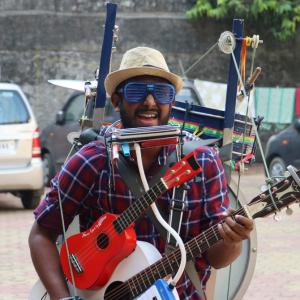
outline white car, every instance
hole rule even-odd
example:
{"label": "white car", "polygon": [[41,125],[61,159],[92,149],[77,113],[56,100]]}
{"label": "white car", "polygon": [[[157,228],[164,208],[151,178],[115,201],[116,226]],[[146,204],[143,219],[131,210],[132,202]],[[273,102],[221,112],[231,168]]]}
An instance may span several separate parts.
{"label": "white car", "polygon": [[19,86],[11,83],[0,83],[0,192],[10,192],[20,197],[24,208],[29,209],[35,208],[39,203],[44,190],[44,183],[43,166],[41,158],[41,152],[38,126],[32,110],[26,97]]}

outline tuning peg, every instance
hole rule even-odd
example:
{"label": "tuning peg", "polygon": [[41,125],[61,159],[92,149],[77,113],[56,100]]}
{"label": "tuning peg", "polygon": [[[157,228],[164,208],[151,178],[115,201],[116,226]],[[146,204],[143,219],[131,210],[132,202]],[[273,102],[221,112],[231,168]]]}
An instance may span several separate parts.
{"label": "tuning peg", "polygon": [[281,216],[277,213],[276,212],[273,218],[276,222],[280,221],[281,220]]}
{"label": "tuning peg", "polygon": [[293,210],[289,207],[287,207],[286,212],[287,215],[292,215],[293,214]]}

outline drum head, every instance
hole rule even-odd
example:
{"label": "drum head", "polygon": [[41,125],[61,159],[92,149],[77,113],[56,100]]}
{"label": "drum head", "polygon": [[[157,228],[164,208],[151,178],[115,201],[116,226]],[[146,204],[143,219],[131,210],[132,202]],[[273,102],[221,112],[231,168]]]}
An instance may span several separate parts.
{"label": "drum head", "polygon": [[[216,273],[216,281],[214,290],[213,294],[214,294],[213,300],[237,300],[242,298],[246,291],[252,278],[254,271],[256,259],[257,239],[257,233],[255,227],[252,232],[249,240],[243,241],[242,252],[240,256],[230,265],[225,268],[218,269]],[[239,199],[237,202],[236,195],[236,189],[233,181],[228,189],[230,200],[230,208],[237,209],[246,203],[240,191],[239,194]]]}

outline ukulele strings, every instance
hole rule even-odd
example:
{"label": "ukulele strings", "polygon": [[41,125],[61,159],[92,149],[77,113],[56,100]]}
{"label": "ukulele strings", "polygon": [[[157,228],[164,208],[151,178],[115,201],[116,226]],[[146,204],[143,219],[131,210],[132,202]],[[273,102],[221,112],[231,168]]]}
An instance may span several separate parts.
{"label": "ukulele strings", "polygon": [[[85,263],[86,263],[91,259],[93,254],[95,255],[95,244],[93,239],[88,239],[86,245],[77,251],[72,253],[79,256],[81,261]],[[152,187],[151,189],[130,206],[116,219],[118,219],[127,212],[131,210],[133,205],[137,206],[140,205],[140,204],[144,197],[148,200],[152,200],[152,199],[149,194],[154,191]],[[107,227],[102,229],[101,231],[106,233],[110,238],[112,238],[117,234],[114,227],[113,227],[109,223]],[[168,183],[172,183],[177,181],[176,177],[179,175],[177,175],[174,179],[174,174],[168,174],[163,177],[164,181]],[[180,166],[177,171],[177,172],[181,172],[186,170],[186,166],[187,165],[183,166],[180,165]],[[100,248],[102,247],[100,246],[105,246],[105,241],[96,244]],[[158,186],[161,182],[161,180],[154,186],[154,187]],[[129,227],[127,225],[127,227],[123,229],[123,230]],[[154,202],[155,200],[151,201]],[[136,208],[139,209],[139,207]],[[101,233],[100,231],[99,234]]]}

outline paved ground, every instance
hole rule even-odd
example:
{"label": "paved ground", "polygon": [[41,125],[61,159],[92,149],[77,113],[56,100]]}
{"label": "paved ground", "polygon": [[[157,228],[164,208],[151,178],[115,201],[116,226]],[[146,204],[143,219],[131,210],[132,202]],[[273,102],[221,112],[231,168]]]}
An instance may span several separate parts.
{"label": "paved ground", "polygon": [[[300,215],[299,206],[294,205],[294,214],[288,218],[283,212],[281,222],[275,222],[272,217],[256,220],[257,227],[258,245],[257,261],[253,278],[243,298],[245,300],[261,299],[265,300],[282,299],[291,299],[295,300],[300,299]],[[32,211],[26,211],[22,209],[19,199],[7,194],[0,194],[0,225],[1,229],[0,236],[0,300],[7,300],[26,299],[32,284],[38,279],[31,263],[27,240],[30,228],[33,221]],[[242,177],[241,184],[242,190],[249,200],[259,193],[259,187],[263,181],[262,168],[258,166],[247,171],[246,176]]]}
{"label": "paved ground", "polygon": [[[257,239],[258,250],[254,274],[250,284],[242,300],[264,299],[263,300],[291,299],[295,300],[300,299],[300,229],[300,211],[298,203],[290,207],[294,210],[291,216],[286,215],[285,210],[280,213],[281,220],[278,222],[273,219],[273,215],[262,219],[256,219]],[[243,191],[249,201],[259,193],[261,184],[264,178],[261,166],[258,168],[253,168],[247,172],[247,176],[243,177],[241,181]]]}

